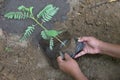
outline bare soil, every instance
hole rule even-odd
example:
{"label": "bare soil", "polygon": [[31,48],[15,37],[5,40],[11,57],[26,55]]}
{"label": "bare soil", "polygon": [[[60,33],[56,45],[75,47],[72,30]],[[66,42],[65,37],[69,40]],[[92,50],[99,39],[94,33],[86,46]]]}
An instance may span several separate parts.
{"label": "bare soil", "polygon": [[[15,29],[12,32],[10,26],[7,24],[10,24],[11,26],[10,22],[5,19],[4,19],[2,14],[0,16],[0,28],[4,28],[2,29],[4,30],[0,29],[0,80],[74,80],[69,76],[65,74],[58,69],[54,69],[49,63],[47,58],[44,54],[39,45],[33,45],[34,41],[26,41],[21,43],[18,41],[20,37],[18,34],[21,30],[17,32]],[[70,10],[67,14],[68,19],[63,21],[58,20],[54,22],[55,21],[51,22],[56,26],[55,29],[60,30],[66,29],[72,36],[72,37],[77,36],[93,36],[101,40],[112,43],[116,44],[120,44],[120,16],[120,2],[118,1],[112,2],[108,2],[104,0],[68,0],[68,5],[69,3]],[[87,76],[89,80],[120,80],[120,59],[118,59],[105,55],[85,55],[81,57],[80,57],[78,61],[78,63],[83,73]],[[2,11],[3,14],[6,9],[7,3],[4,5],[5,9],[4,7]],[[16,25],[12,25],[15,28],[18,23],[14,24]],[[0,0],[0,5],[3,4]],[[64,19],[67,16],[63,16]],[[61,17],[61,15],[57,17]],[[31,1],[30,4],[32,4]],[[5,28],[2,27],[5,26]],[[36,34],[35,34],[35,35],[39,36]],[[58,3],[61,4],[63,3]]]}

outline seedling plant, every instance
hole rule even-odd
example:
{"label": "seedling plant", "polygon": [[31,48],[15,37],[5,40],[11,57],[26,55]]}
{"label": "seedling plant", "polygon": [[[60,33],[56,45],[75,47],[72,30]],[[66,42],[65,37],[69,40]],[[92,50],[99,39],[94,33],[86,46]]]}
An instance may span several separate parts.
{"label": "seedling plant", "polygon": [[20,39],[20,41],[25,41],[23,40],[29,39],[27,38],[31,36],[30,35],[34,32],[35,28],[36,25],[37,27],[37,25],[43,29],[41,32],[41,35],[44,40],[49,40],[49,46],[50,50],[53,50],[54,44],[54,38],[58,40],[62,45],[65,45],[57,36],[63,32],[64,31],[59,31],[52,29],[53,30],[48,30],[47,28],[43,26],[43,23],[50,21],[57,12],[59,9],[58,7],[55,7],[51,4],[48,5],[41,11],[35,16],[34,17],[33,11],[33,7],[30,7],[28,8],[22,5],[18,7],[18,11],[16,12],[9,12],[4,15],[4,17],[8,18],[9,19],[22,20],[27,19],[31,19],[37,23],[35,24],[29,25],[25,31],[23,35]]}

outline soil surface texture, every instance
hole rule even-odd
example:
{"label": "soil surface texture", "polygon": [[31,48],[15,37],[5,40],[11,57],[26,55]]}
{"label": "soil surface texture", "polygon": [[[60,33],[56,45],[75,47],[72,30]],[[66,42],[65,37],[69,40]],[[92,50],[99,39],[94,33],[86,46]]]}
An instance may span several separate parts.
{"label": "soil surface texture", "polygon": [[[4,19],[4,14],[10,11],[16,11],[18,6],[23,5],[28,7],[33,6],[34,6],[34,14],[36,14],[44,7],[48,4],[53,4],[61,9],[59,11],[50,22],[43,24],[44,25],[49,29],[64,30],[68,31],[71,36],[71,37],[71,41],[74,36],[76,37],[89,36],[93,36],[99,39],[107,42],[116,44],[120,44],[120,1],[118,0],[111,2],[109,1],[111,0],[0,0],[0,80],[74,80],[72,77],[64,73],[58,69],[53,68],[50,63],[48,59],[44,54],[43,50],[41,48],[42,45],[38,45],[41,38],[40,35],[41,28],[38,27],[37,29],[29,39],[25,41],[21,42],[19,42],[19,40],[24,31],[28,25],[35,23],[31,20],[9,20],[5,18]],[[102,55],[98,54],[100,55],[85,55],[81,57],[77,61],[83,73],[87,76],[89,80],[120,80],[120,59],[117,59],[106,55]],[[71,46],[75,43],[71,43],[67,50],[74,51],[74,48]],[[70,36],[65,36],[67,37],[65,38],[70,37]]]}

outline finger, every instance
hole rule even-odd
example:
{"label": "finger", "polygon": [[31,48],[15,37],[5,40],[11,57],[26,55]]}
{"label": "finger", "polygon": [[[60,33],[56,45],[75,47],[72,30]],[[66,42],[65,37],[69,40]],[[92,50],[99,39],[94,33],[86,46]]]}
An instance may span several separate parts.
{"label": "finger", "polygon": [[59,63],[64,62],[61,56],[57,57],[57,62]]}
{"label": "finger", "polygon": [[65,60],[68,60],[72,58],[66,53],[65,54]]}
{"label": "finger", "polygon": [[90,37],[85,37],[87,36],[78,38],[78,41],[81,42],[85,41],[89,41]]}
{"label": "finger", "polygon": [[83,42],[82,37],[79,37],[78,40],[78,42]]}
{"label": "finger", "polygon": [[84,51],[81,51],[80,53],[75,56],[75,58],[77,58],[86,54]]}

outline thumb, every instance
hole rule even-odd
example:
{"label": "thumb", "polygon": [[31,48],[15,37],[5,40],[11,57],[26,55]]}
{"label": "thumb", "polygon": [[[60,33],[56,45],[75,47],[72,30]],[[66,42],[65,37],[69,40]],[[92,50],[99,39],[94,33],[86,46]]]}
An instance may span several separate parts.
{"label": "thumb", "polygon": [[57,61],[58,63],[65,62],[63,61],[61,56],[57,57]]}
{"label": "thumb", "polygon": [[81,52],[74,57],[77,58],[81,56],[87,54],[83,51]]}
{"label": "thumb", "polygon": [[66,60],[70,60],[71,58],[66,52],[65,54],[65,58]]}
{"label": "thumb", "polygon": [[91,37],[81,37],[79,38],[78,39],[79,42],[89,41]]}

